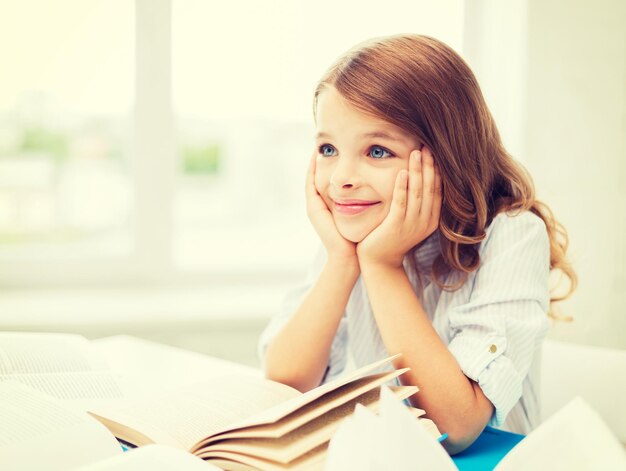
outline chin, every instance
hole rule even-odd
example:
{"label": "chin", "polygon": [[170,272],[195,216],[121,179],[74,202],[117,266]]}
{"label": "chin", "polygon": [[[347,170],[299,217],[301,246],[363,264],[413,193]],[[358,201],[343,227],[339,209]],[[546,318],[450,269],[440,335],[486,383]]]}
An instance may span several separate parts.
{"label": "chin", "polygon": [[356,243],[360,242],[370,233],[372,229],[368,229],[364,230],[363,229],[347,228],[343,228],[339,227],[338,229],[340,234],[346,239],[351,242]]}
{"label": "chin", "polygon": [[345,239],[349,241],[357,244],[361,242],[365,237],[361,236],[355,236],[348,234],[342,234],[342,235]]}

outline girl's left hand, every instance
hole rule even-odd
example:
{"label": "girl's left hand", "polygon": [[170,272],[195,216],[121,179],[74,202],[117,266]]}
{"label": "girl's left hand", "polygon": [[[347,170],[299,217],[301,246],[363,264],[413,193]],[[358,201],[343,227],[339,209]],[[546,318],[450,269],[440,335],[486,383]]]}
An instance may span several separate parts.
{"label": "girl's left hand", "polygon": [[364,263],[383,265],[394,267],[401,267],[405,254],[412,248],[424,240],[438,228],[442,199],[442,188],[440,175],[430,151],[425,145],[421,151],[415,150],[411,152],[408,173],[405,168],[398,173],[394,188],[390,210],[384,221],[362,240],[357,246],[357,254],[361,267]]}

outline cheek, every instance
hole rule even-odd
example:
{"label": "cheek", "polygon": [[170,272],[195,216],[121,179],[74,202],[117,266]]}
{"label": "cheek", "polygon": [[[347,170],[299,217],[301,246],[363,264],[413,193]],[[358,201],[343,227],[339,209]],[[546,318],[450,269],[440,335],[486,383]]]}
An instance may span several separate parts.
{"label": "cheek", "polygon": [[388,205],[390,205],[393,198],[393,194],[395,186],[397,175],[401,169],[399,168],[395,168],[390,171],[385,173],[384,178],[380,178],[379,188],[379,192],[384,201]]}
{"label": "cheek", "polygon": [[326,164],[318,159],[316,165],[315,180],[314,178],[315,185],[318,191],[322,194],[325,192],[329,185],[330,179],[330,170]]}
{"label": "cheek", "polygon": [[395,184],[395,177],[394,179],[388,182],[387,183],[383,191],[384,191],[384,197],[386,202],[390,204],[393,199],[393,192]]}

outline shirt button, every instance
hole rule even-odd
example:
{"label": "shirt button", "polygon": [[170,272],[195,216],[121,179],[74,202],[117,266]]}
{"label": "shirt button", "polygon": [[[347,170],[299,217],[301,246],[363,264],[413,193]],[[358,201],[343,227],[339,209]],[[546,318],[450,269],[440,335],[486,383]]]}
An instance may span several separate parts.
{"label": "shirt button", "polygon": [[489,351],[492,353],[495,353],[497,350],[497,348],[495,344],[493,344],[489,347]]}

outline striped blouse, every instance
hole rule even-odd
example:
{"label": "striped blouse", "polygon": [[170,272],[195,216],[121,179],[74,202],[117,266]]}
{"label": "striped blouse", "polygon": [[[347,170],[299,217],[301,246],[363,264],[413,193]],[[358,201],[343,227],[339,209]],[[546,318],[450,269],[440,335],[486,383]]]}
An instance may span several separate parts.
{"label": "striped blouse", "polygon": [[[539,398],[539,376],[540,348],[548,327],[547,311],[549,306],[549,240],[543,220],[529,212],[515,214],[500,213],[493,219],[479,248],[481,263],[479,269],[471,273],[462,287],[455,291],[443,291],[429,279],[430,268],[439,251],[439,231],[434,232],[414,253],[416,265],[421,275],[423,292],[406,256],[404,263],[407,274],[438,334],[455,358],[466,376],[477,382],[494,407],[494,413],[488,425],[527,435],[540,421]],[[331,347],[329,362],[323,382],[332,380],[343,372],[349,359],[357,368],[388,356],[372,312],[363,280],[359,277],[351,294]],[[260,337],[258,350],[262,363],[269,343],[300,305],[306,293],[315,282],[325,263],[326,254],[322,246],[305,282],[287,295],[281,310],[270,322]],[[445,282],[454,281],[452,273]]]}

